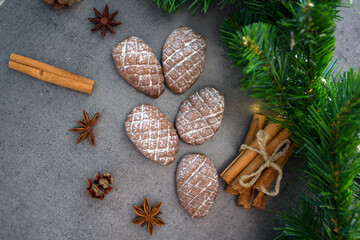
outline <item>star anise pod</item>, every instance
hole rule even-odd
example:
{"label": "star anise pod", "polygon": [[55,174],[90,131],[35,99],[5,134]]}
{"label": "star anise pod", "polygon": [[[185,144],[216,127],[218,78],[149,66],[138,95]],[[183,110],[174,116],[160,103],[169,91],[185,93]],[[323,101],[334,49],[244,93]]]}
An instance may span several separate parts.
{"label": "star anise pod", "polygon": [[92,128],[97,122],[99,117],[99,113],[96,113],[92,119],[91,121],[86,111],[84,109],[83,111],[83,121],[77,121],[75,122],[82,126],[74,128],[73,128],[69,130],[69,131],[82,133],[81,134],[75,143],[78,143],[82,141],[89,135],[89,137],[90,141],[93,146],[95,145],[95,138]]}
{"label": "star anise pod", "polygon": [[157,216],[162,213],[160,212],[161,202],[152,208],[151,207],[146,197],[144,200],[144,205],[142,206],[140,205],[139,207],[133,206],[133,208],[139,217],[134,220],[132,224],[142,224],[143,227],[146,223],[148,226],[148,231],[150,232],[151,236],[154,230],[154,225],[165,225],[165,223]]}
{"label": "star anise pod", "polygon": [[113,187],[109,185],[113,183],[113,179],[110,173],[104,173],[101,178],[100,172],[98,172],[98,173],[94,175],[93,182],[89,179],[87,181],[87,191],[88,193],[91,197],[96,199],[103,200],[106,194],[113,190]]}
{"label": "star anise pod", "polygon": [[109,15],[108,10],[108,5],[106,4],[103,14],[101,14],[95,7],[94,10],[97,17],[98,18],[89,18],[87,19],[95,24],[97,24],[90,30],[92,31],[96,31],[100,29],[101,27],[101,32],[103,37],[105,37],[106,33],[106,29],[107,30],[115,34],[117,34],[116,33],[112,26],[116,26],[121,24],[123,23],[113,20],[114,18],[118,13],[118,11],[116,11],[112,13]]}

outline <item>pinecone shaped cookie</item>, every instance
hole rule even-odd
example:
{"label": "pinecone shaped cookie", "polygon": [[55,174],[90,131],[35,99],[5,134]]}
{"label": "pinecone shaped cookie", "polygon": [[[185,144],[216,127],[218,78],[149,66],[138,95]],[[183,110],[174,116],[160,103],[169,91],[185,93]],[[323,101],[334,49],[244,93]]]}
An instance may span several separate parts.
{"label": "pinecone shaped cookie", "polygon": [[181,104],[179,111],[176,117],[175,124],[178,133],[181,139],[185,142],[192,145],[201,145],[208,141],[215,135],[219,128],[224,114],[225,102],[223,95],[216,89],[212,87],[206,87],[196,92]]}
{"label": "pinecone shaped cookie", "polygon": [[212,161],[205,155],[200,153],[195,153],[191,154],[188,154],[183,157],[178,164],[176,172],[176,183],[178,198],[181,204],[191,217],[196,218],[201,218],[207,215],[212,206],[215,201],[219,187],[218,177],[216,168]]}
{"label": "pinecone shaped cookie", "polygon": [[166,84],[172,92],[179,94],[186,92],[195,82],[200,76],[204,68],[206,51],[206,40],[202,35],[187,27],[179,27],[172,32],[168,37],[163,48],[162,57],[162,62],[165,79]]}
{"label": "pinecone shaped cookie", "polygon": [[167,165],[175,161],[178,150],[179,140],[173,125],[161,111],[155,105],[143,104],[134,108],[128,115],[125,121],[125,126],[126,132],[129,138],[134,144],[137,149],[147,158],[154,161],[159,164],[163,165]]}
{"label": "pinecone shaped cookie", "polygon": [[162,68],[153,51],[149,45],[143,40],[134,36],[130,36],[117,44],[113,49],[112,56],[117,69],[122,78],[139,91],[151,97],[156,98],[160,96],[164,91],[165,87],[164,82],[164,78]]}
{"label": "pinecone shaped cookie", "polygon": [[75,1],[79,2],[82,0],[44,0],[44,3],[50,5],[54,5],[54,8],[57,9],[62,8],[66,6],[73,6],[75,2]]}

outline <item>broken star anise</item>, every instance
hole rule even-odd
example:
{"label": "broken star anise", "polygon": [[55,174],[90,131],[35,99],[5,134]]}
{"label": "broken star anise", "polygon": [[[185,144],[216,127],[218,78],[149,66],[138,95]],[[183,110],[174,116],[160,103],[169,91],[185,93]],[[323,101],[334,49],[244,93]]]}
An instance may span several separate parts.
{"label": "broken star anise", "polygon": [[73,128],[69,130],[69,131],[82,133],[81,134],[76,143],[78,143],[82,141],[89,135],[89,137],[90,141],[93,146],[95,145],[95,136],[92,130],[92,128],[96,123],[97,122],[99,117],[99,113],[96,113],[92,119],[91,121],[86,111],[84,109],[83,111],[83,121],[77,121],[75,122],[82,126],[74,128]]}
{"label": "broken star anise", "polygon": [[89,195],[93,198],[101,200],[103,200],[106,194],[113,190],[113,187],[109,185],[113,184],[113,178],[110,173],[103,173],[102,178],[99,171],[98,173],[94,175],[93,182],[89,179],[87,181],[87,191]]}
{"label": "broken star anise", "polygon": [[164,221],[157,217],[157,216],[162,213],[160,212],[161,202],[152,208],[151,207],[146,197],[144,200],[144,205],[142,206],[140,205],[139,207],[133,206],[133,208],[139,217],[134,220],[132,224],[142,224],[143,227],[146,223],[148,226],[148,231],[150,232],[151,236],[154,230],[154,225],[165,225]]}
{"label": "broken star anise", "polygon": [[101,27],[101,32],[103,37],[105,37],[106,33],[106,29],[107,30],[115,34],[117,34],[116,33],[112,26],[116,26],[121,24],[123,23],[113,20],[114,18],[118,13],[118,11],[116,11],[112,13],[109,15],[108,10],[108,5],[106,4],[103,14],[101,14],[95,7],[94,10],[97,17],[98,18],[89,18],[87,19],[95,24],[97,24],[90,30],[92,31],[96,31],[100,29]]}

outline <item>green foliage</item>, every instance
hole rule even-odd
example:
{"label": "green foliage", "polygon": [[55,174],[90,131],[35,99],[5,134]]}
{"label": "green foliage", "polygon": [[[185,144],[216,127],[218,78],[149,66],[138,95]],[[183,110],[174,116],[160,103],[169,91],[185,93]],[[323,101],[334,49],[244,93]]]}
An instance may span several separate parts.
{"label": "green foliage", "polygon": [[309,186],[307,194],[301,199],[301,213],[293,211],[278,214],[284,226],[277,228],[282,231],[282,236],[304,238],[313,231],[313,239],[355,239],[359,237],[360,221],[359,217],[360,207],[358,196],[358,185],[354,184],[354,178],[360,171],[360,154],[358,148],[360,144],[359,134],[360,130],[360,76],[351,69],[342,76],[334,79],[328,79],[325,86],[327,98],[322,105],[313,105],[309,107],[307,119],[302,121],[308,126],[298,125],[294,128],[298,141],[305,146],[302,152],[306,160],[305,166],[306,178]]}
{"label": "green foliage", "polygon": [[[225,19],[224,23],[221,29],[233,33],[239,30],[243,27],[250,24],[258,22],[262,22],[274,25],[279,20],[284,16],[290,15],[288,11],[282,2],[277,0],[254,0],[249,2],[243,1],[238,1],[236,10],[229,18]],[[223,1],[223,6],[230,1]],[[230,3],[235,3],[231,0]]]}
{"label": "green foliage", "polygon": [[360,126],[360,77],[352,70],[341,75],[331,76],[335,68],[329,67],[335,46],[334,32],[337,15],[336,1],[298,1],[282,3],[285,8],[280,8],[275,18],[260,13],[267,10],[256,7],[252,11],[251,3],[246,6],[255,14],[248,17],[234,15],[225,20],[221,28],[224,43],[228,46],[231,59],[235,67],[239,67],[245,76],[241,79],[241,88],[249,90],[252,96],[262,99],[267,106],[285,117],[283,124],[293,132],[294,139],[302,148],[301,154],[307,160],[304,169],[308,187],[306,194],[302,197],[300,210],[290,210],[285,213],[277,213],[282,226],[275,229],[282,231],[279,238],[320,239],[357,239],[360,230],[359,215],[360,210],[359,195],[359,181],[357,175],[360,170],[359,140]]}
{"label": "green foliage", "polygon": [[201,11],[202,13],[206,13],[210,5],[215,2],[220,2],[217,0],[168,0],[152,0],[157,4],[159,8],[161,8],[166,11],[167,11],[172,14],[174,14],[179,8],[184,6],[184,5],[189,3],[189,9],[192,9],[194,13],[198,11]]}
{"label": "green foliage", "polygon": [[[276,44],[275,41],[276,34],[272,26],[264,23],[255,23],[245,27],[234,33],[223,30],[224,37],[223,40],[226,41],[229,49],[229,55],[235,67],[239,67],[242,72],[245,76],[242,80],[242,87],[247,88],[251,87],[259,91],[264,92],[275,87],[273,81],[267,81],[271,78],[275,79],[277,77],[271,71],[270,67],[275,60],[273,58]],[[257,82],[253,81],[254,75],[258,81]],[[271,95],[275,92],[267,93],[267,95]]]}
{"label": "green foliage", "polygon": [[[325,4],[320,4],[316,7],[311,7],[312,4],[298,3],[295,4],[291,3],[286,4],[277,2],[263,8],[252,2],[248,4],[242,4],[248,13],[256,12],[253,18],[243,17],[238,17],[238,11],[232,16],[225,20],[221,28],[224,42],[229,48],[229,54],[236,67],[240,67],[242,71],[246,75],[241,81],[241,85],[243,89],[253,89],[254,97],[262,98],[273,107],[280,107],[283,111],[283,115],[302,117],[302,113],[309,105],[309,100],[317,103],[322,99],[323,95],[321,85],[320,77],[325,70],[329,63],[334,49],[335,40],[334,35],[335,25],[331,16],[335,16],[335,12],[333,8]],[[263,23],[273,26],[276,38],[267,38],[266,32],[259,31],[257,35],[263,35],[262,39],[266,39],[267,45],[273,45],[277,49],[270,52],[265,49],[265,60],[271,71],[271,75],[268,79],[264,78],[265,72],[251,71],[246,71],[248,67],[258,66],[258,64],[254,64],[254,59],[248,58],[242,50],[232,50],[237,47],[243,49],[242,36],[247,36],[239,29],[252,27],[251,23],[256,22],[256,18]],[[276,91],[282,91],[282,97],[280,100],[277,94],[269,95],[269,79],[277,85],[273,85]],[[252,86],[264,86],[265,91],[258,91]],[[277,14],[273,14],[274,10],[278,9]],[[272,12],[271,17],[268,17],[268,12]],[[245,63],[247,59],[251,59],[251,62]],[[239,66],[240,61],[246,64]],[[258,46],[262,49],[267,46]],[[257,40],[253,39],[256,45]],[[279,100],[284,104],[280,105]],[[293,112],[295,104],[297,106]],[[259,19],[255,16],[261,16]],[[298,101],[301,99],[307,101]]]}

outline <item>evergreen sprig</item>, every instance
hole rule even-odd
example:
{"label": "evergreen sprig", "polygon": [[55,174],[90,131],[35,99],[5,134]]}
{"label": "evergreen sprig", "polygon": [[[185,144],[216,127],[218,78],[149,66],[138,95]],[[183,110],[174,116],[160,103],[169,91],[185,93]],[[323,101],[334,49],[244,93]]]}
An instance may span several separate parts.
{"label": "evergreen sprig", "polygon": [[158,6],[158,7],[163,9],[163,10],[167,11],[172,14],[173,14],[180,8],[189,3],[190,4],[188,8],[192,10],[193,12],[194,13],[198,11],[203,12],[201,13],[206,13],[210,5],[215,2],[219,2],[219,0],[153,0]]}
{"label": "evergreen sprig", "polygon": [[[302,122],[308,125],[296,125],[295,131],[298,142],[304,145],[302,153],[306,160],[304,168],[308,185],[308,192],[302,198],[302,207],[300,213],[293,211],[278,214],[284,225],[276,229],[282,230],[282,236],[304,238],[313,232],[311,239],[356,239],[359,235],[360,224],[359,220],[360,204],[357,198],[357,189],[354,179],[360,170],[360,154],[358,148],[360,144],[359,138],[360,126],[360,76],[351,69],[342,76],[331,80],[327,79],[326,87],[327,91],[327,99],[323,105],[313,105],[309,107],[308,118]],[[301,224],[301,229],[297,226]]]}
{"label": "evergreen sprig", "polygon": [[[197,12],[206,13],[208,9],[211,5],[216,5],[222,8],[226,5],[229,4],[235,5],[240,12],[243,9],[248,5],[252,5],[252,8],[248,8],[253,12],[247,12],[243,11],[249,18],[257,12],[261,12],[261,9],[267,8],[267,11],[264,11],[269,18],[273,18],[277,14],[276,7],[282,7],[281,1],[277,0],[255,0],[251,1],[237,0],[153,0],[157,5],[160,8],[172,14],[176,13],[177,10],[188,4],[188,9],[192,10],[193,14]],[[260,8],[258,11],[255,8]],[[257,17],[261,17],[260,15]]]}
{"label": "evergreen sprig", "polygon": [[250,90],[250,94],[263,100],[265,104],[285,117],[285,125],[294,133],[294,139],[302,149],[301,154],[307,160],[304,169],[308,187],[307,193],[302,196],[300,211],[290,210],[286,213],[280,212],[278,216],[282,226],[275,229],[282,231],[280,237],[306,239],[357,239],[360,230],[359,219],[360,206],[358,194],[359,185],[356,177],[360,169],[359,141],[360,125],[360,78],[352,69],[341,76],[332,77],[333,69],[327,70],[335,47],[335,23],[338,4],[334,1],[300,1],[283,3],[285,8],[278,12],[279,20],[267,18],[265,13],[261,18],[260,22],[232,16],[224,21],[222,28],[223,41],[229,47],[229,55],[235,66],[240,68],[245,77],[241,79],[241,88]]}

